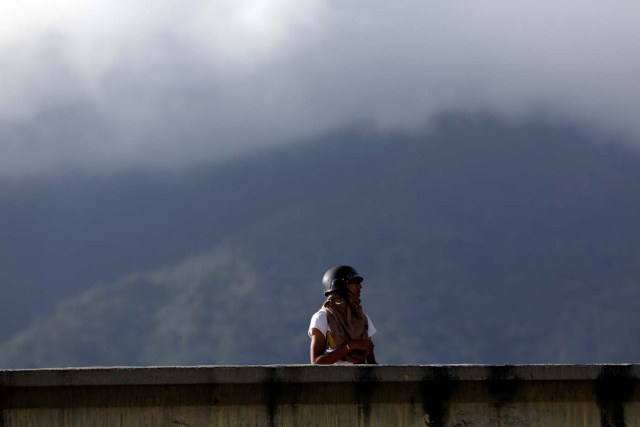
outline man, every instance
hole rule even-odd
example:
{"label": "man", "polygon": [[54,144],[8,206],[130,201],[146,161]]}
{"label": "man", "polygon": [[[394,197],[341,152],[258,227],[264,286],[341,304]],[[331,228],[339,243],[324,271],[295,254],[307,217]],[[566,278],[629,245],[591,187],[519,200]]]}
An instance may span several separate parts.
{"label": "man", "polygon": [[310,360],[312,364],[376,364],[374,352],[374,345],[370,338],[377,332],[370,319],[364,312],[361,305],[360,296],[363,279],[353,267],[342,265],[329,269],[323,276],[324,293],[327,298],[320,310],[312,316],[308,332],[311,339],[310,348]]}

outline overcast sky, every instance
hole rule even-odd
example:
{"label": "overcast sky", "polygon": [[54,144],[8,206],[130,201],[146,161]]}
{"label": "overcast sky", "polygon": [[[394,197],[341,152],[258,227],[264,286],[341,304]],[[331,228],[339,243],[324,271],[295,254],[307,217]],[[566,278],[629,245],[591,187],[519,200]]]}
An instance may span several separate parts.
{"label": "overcast sky", "polygon": [[444,1],[416,0],[111,0],[107,1],[65,0],[3,0],[0,4],[0,176],[25,176],[59,170],[90,170],[105,171],[144,167],[161,168],[189,165],[196,159],[216,159],[254,147],[304,139],[357,121],[382,129],[418,129],[444,111],[492,112],[514,122],[541,116],[551,120],[587,123],[595,130],[640,143],[640,3],[636,0],[448,0]]}

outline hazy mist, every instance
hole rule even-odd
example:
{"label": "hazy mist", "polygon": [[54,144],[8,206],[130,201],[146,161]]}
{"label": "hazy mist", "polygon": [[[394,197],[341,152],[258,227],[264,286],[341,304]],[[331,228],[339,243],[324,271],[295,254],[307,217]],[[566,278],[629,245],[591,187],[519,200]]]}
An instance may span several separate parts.
{"label": "hazy mist", "polygon": [[115,171],[134,168],[174,169],[200,161],[220,159],[265,145],[298,141],[354,123],[375,129],[408,131],[427,128],[436,116],[451,111],[466,113],[490,112],[512,122],[543,118],[547,121],[588,124],[590,130],[637,143],[640,133],[637,113],[640,109],[640,57],[635,50],[640,41],[640,4],[634,1],[544,0],[533,2],[494,0],[484,2],[462,1],[332,1],[310,0],[131,1],[115,0],[105,3],[62,0],[50,5],[32,0],[11,0],[0,3],[0,177],[20,177],[56,171]]}

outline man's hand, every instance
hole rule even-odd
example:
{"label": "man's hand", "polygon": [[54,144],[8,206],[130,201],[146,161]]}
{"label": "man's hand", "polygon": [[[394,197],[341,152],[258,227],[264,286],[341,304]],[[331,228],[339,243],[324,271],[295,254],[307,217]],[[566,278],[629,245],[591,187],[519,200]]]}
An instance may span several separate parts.
{"label": "man's hand", "polygon": [[364,351],[368,352],[373,351],[374,347],[374,346],[373,342],[369,339],[365,340],[354,340],[349,342],[348,345],[350,350],[359,350],[364,352]]}

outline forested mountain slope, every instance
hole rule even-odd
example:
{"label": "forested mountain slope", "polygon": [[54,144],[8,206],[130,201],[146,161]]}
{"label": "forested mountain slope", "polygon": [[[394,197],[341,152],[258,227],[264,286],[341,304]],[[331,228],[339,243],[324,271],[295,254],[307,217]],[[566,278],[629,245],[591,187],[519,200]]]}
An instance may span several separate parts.
{"label": "forested mountain slope", "polygon": [[[433,133],[409,136],[346,132],[173,177],[139,177],[36,184],[25,199],[11,189],[3,191],[3,225],[13,224],[12,232],[4,231],[2,250],[9,255],[11,238],[21,232],[29,236],[17,249],[33,257],[28,261],[11,252],[14,262],[1,274],[13,304],[3,303],[4,316],[15,326],[0,345],[0,367],[96,365],[307,363],[308,355],[307,320],[322,302],[320,279],[327,268],[338,263],[352,264],[364,275],[363,303],[379,329],[376,349],[381,363],[493,363],[632,362],[640,358],[640,345],[629,333],[640,320],[634,305],[640,295],[640,157],[631,149],[590,141],[577,131],[539,124],[513,127],[489,120],[475,121],[449,117]],[[29,315],[10,314],[10,308],[29,297]],[[25,207],[38,207],[30,221],[17,221]],[[16,277],[30,286],[13,287]],[[42,245],[29,245],[42,237]]]}

